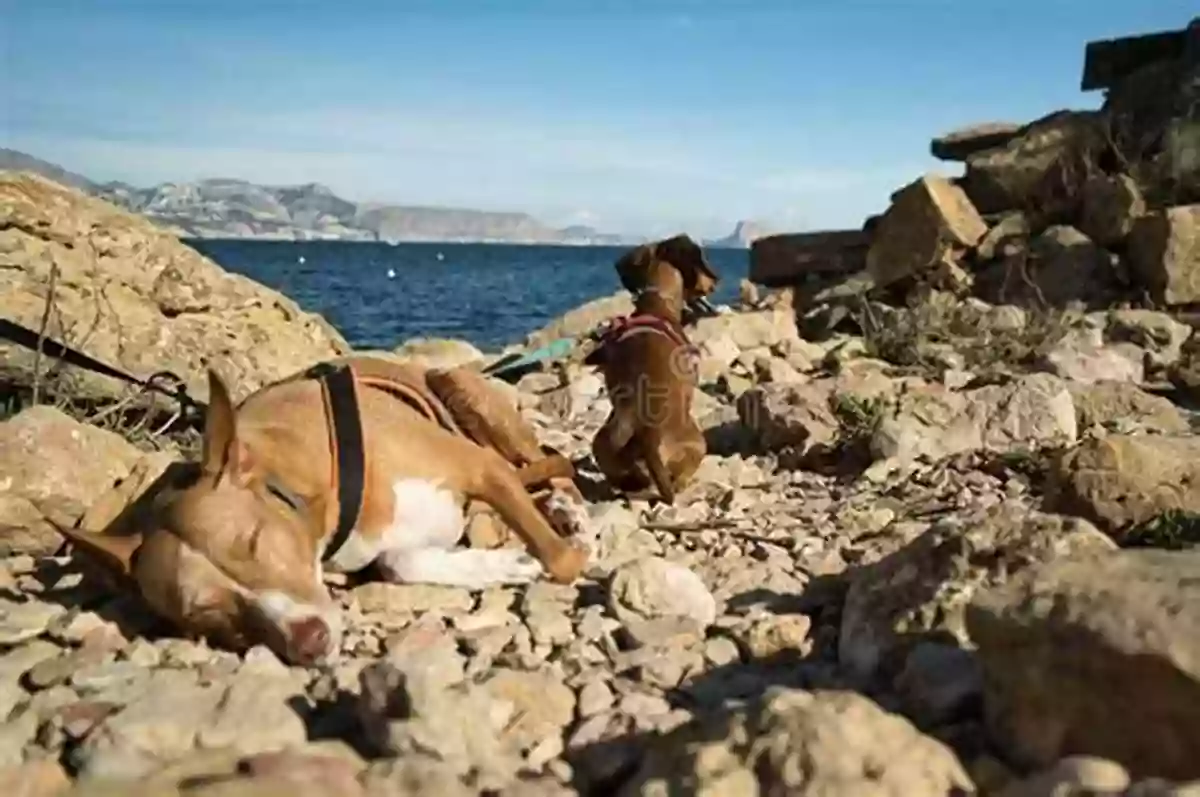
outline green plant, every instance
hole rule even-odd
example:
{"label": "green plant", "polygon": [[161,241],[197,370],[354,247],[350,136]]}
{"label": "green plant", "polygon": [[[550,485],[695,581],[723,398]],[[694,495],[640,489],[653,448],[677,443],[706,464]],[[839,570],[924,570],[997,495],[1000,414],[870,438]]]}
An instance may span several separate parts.
{"label": "green plant", "polygon": [[882,397],[867,397],[850,394],[843,394],[835,397],[832,401],[834,414],[838,422],[838,442],[840,448],[858,448],[868,445],[887,409],[887,401]]}
{"label": "green plant", "polygon": [[1122,538],[1123,547],[1148,547],[1172,550],[1181,550],[1200,544],[1200,513],[1177,510],[1169,510],[1146,521],[1135,525],[1126,531]]}

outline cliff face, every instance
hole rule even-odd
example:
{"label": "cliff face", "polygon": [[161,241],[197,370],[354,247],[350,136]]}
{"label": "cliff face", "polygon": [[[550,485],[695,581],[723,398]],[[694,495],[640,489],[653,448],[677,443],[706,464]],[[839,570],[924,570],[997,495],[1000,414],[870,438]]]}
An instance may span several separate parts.
{"label": "cliff face", "polygon": [[187,183],[165,183],[151,187],[137,187],[122,183],[97,184],[56,165],[13,150],[0,150],[0,167],[35,172],[63,184],[73,186],[147,218],[170,231],[183,237],[312,240],[544,243],[583,245],[618,245],[641,242],[577,226],[557,230],[524,213],[352,202],[336,195],[330,188],[316,183],[288,186],[264,186],[237,179],[216,178]]}

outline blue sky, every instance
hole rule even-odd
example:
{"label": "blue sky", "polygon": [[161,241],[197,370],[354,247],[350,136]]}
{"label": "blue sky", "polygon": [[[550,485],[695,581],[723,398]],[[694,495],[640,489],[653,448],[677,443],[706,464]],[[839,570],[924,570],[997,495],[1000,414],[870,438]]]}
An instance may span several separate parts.
{"label": "blue sky", "polygon": [[270,183],[324,182],[349,199],[528,211],[551,223],[588,223],[606,230],[663,234],[682,229],[700,235],[724,234],[738,218],[759,218],[780,231],[855,225],[884,206],[891,191],[924,171],[956,172],[928,157],[928,139],[954,127],[987,120],[1027,121],[1062,107],[1094,108],[1103,98],[1078,91],[1086,40],[1181,27],[1196,13],[1194,0],[811,0],[576,1],[572,0],[404,0],[369,2],[317,0],[0,0],[0,144],[30,152],[96,179],[121,179],[138,184],[221,176]]}

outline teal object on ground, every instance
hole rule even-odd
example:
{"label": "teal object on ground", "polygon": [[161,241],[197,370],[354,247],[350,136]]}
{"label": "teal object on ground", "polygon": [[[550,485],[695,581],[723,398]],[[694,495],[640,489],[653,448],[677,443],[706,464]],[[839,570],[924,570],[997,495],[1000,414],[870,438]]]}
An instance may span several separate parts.
{"label": "teal object on ground", "polygon": [[522,371],[536,364],[545,360],[567,357],[575,347],[576,338],[559,338],[531,352],[519,354],[502,359],[485,368],[483,373],[494,376],[502,376],[509,373]]}

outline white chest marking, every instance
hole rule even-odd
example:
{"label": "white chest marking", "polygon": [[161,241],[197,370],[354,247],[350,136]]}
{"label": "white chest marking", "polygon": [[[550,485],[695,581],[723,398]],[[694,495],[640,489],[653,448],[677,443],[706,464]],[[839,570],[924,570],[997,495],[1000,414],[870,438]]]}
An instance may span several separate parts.
{"label": "white chest marking", "polygon": [[343,572],[354,572],[368,565],[385,551],[450,550],[459,542],[466,528],[462,504],[455,494],[437,482],[417,479],[403,479],[393,484],[394,510],[391,524],[378,535],[364,535],[355,529],[327,565],[332,570]]}

